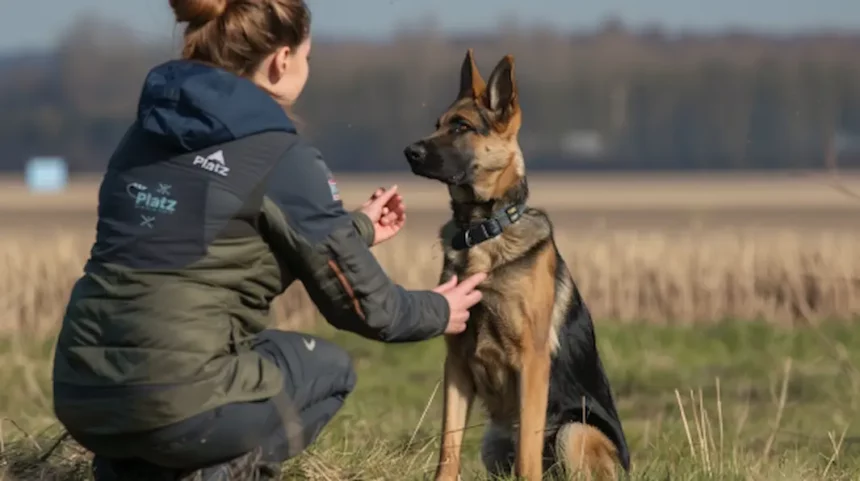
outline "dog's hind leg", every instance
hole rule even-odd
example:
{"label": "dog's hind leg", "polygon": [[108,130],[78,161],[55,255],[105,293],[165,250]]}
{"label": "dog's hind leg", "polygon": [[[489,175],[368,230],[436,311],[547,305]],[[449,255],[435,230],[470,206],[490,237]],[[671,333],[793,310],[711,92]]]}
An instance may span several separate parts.
{"label": "dog's hind leg", "polygon": [[561,427],[557,434],[555,446],[556,458],[569,479],[582,479],[574,477],[576,473],[583,473],[587,481],[607,481],[617,479],[617,449],[608,437],[595,427],[580,423],[568,423]]}
{"label": "dog's hind leg", "polygon": [[514,436],[510,431],[491,422],[484,434],[481,447],[481,458],[484,465],[490,475],[495,477],[510,476],[514,464],[515,454],[515,445]]}

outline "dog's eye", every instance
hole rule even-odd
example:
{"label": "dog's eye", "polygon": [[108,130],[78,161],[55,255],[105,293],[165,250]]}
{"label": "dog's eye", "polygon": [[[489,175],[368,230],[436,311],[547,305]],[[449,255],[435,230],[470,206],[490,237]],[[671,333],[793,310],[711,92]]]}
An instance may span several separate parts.
{"label": "dog's eye", "polygon": [[459,133],[463,133],[475,130],[472,126],[464,121],[458,121],[453,124],[452,128],[454,132]]}

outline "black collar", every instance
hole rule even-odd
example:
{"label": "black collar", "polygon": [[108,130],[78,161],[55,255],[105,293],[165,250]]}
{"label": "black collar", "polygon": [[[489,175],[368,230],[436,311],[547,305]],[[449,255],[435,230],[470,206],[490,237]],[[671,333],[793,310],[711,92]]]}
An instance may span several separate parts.
{"label": "black collar", "polygon": [[476,224],[472,224],[466,229],[461,228],[456,232],[451,241],[452,248],[456,250],[464,250],[498,236],[502,234],[504,228],[518,221],[521,217],[526,208],[525,204],[513,204],[498,210],[494,212],[490,218]]}

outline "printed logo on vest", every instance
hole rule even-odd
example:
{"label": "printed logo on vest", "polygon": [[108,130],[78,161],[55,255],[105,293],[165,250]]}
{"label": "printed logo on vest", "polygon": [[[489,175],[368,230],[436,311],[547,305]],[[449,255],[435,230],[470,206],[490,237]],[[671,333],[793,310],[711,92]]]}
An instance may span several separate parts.
{"label": "printed logo on vest", "polygon": [[[132,182],[126,186],[126,191],[134,201],[134,205],[136,209],[158,214],[171,214],[175,213],[178,202],[171,195],[172,185],[159,182],[154,190],[138,182]],[[153,220],[150,215],[145,224],[150,227]]]}
{"label": "printed logo on vest", "polygon": [[230,169],[226,163],[224,155],[222,150],[219,150],[205,157],[197,155],[193,161],[192,165],[224,177],[228,176]]}

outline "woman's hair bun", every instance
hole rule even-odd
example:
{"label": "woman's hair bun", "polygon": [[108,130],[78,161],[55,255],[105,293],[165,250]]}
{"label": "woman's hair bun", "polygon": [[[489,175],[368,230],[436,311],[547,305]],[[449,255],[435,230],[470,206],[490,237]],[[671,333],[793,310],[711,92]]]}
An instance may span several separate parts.
{"label": "woman's hair bun", "polygon": [[184,22],[201,25],[213,20],[221,16],[227,8],[228,0],[170,0],[170,4],[175,14],[176,21],[180,23]]}

